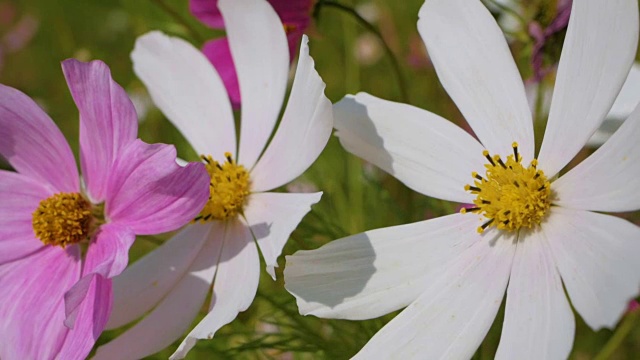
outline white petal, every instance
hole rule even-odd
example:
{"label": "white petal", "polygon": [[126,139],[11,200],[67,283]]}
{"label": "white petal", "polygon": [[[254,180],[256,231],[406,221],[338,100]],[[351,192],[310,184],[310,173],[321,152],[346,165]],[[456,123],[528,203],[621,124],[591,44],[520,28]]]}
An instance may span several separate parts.
{"label": "white petal", "polygon": [[142,316],[158,304],[186,274],[208,238],[217,233],[222,233],[223,227],[217,223],[210,223],[206,224],[194,224],[187,227],[167,242],[131,265],[121,274],[113,279],[113,308],[106,329],[113,329],[131,322]]}
{"label": "white petal", "polygon": [[638,191],[638,179],[640,179],[640,128],[640,105],[612,137],[593,154],[552,184],[552,189],[557,193],[557,199],[554,203],[564,207],[587,210],[620,212],[640,209],[640,191]]}
{"label": "white petal", "polygon": [[334,106],[335,126],[342,145],[346,150],[372,163],[395,177],[410,188],[420,193],[442,199],[466,203],[471,203],[474,197],[464,190],[464,186],[472,182],[471,172],[476,171],[484,174],[484,158],[482,154],[483,148],[472,136],[450,122],[432,113],[409,105],[383,100],[364,93],[360,93],[355,96],[347,96]]}
{"label": "white petal", "polygon": [[213,293],[209,312],[187,336],[176,351],[170,358],[172,360],[184,358],[199,339],[211,339],[219,328],[235,319],[238,313],[247,309],[254,299],[257,290],[260,271],[259,255],[252,236],[248,228],[238,221],[229,221],[227,225],[223,248],[213,286]]}
{"label": "white petal", "polygon": [[416,299],[428,286],[429,272],[439,272],[449,262],[468,248],[481,241],[481,235],[477,234],[478,218],[471,214],[456,214],[416,223],[374,230],[333,241],[318,249],[309,251],[299,251],[288,257],[285,271],[285,288],[295,296],[301,314],[329,318],[360,320],[378,317],[406,306]]}
{"label": "white petal", "polygon": [[527,232],[521,231],[513,263],[508,287],[504,322],[496,359],[566,359],[571,351],[575,330],[575,320],[549,247],[543,231]]}
{"label": "white petal", "polygon": [[628,117],[636,107],[640,101],[640,64],[634,63],[609,113],[606,118],[618,119],[622,120]]}
{"label": "white petal", "polygon": [[275,193],[258,193],[252,194],[249,200],[249,204],[245,210],[244,215],[259,246],[266,264],[266,270],[275,281],[275,267],[277,267],[277,259],[280,255],[284,246],[290,235],[304,217],[311,209],[311,205],[315,204],[320,200],[322,192],[310,194]]}
{"label": "white petal", "polygon": [[218,6],[224,18],[230,49],[235,66],[240,88],[242,117],[239,153],[239,162],[249,169],[253,167],[271,134],[281,109],[288,79],[289,59],[288,43],[281,20],[268,2],[261,0],[219,0]]}
{"label": "white petal", "polygon": [[547,221],[543,226],[558,269],[573,306],[591,328],[597,330],[602,327],[612,328],[627,308],[628,301],[638,294],[638,287],[640,283],[640,262],[636,257],[640,252],[640,228],[627,221],[613,216],[578,210],[567,209],[560,207],[552,207]]}
{"label": "white petal", "polygon": [[512,238],[501,237],[499,231],[487,231],[484,236],[450,263],[442,266],[441,270],[432,272],[426,282],[428,286],[418,299],[411,304],[376,334],[356,356],[357,359],[387,358],[410,359],[470,359],[491,326],[500,306],[506,288],[515,249]]}
{"label": "white petal", "polygon": [[418,29],[427,47],[428,52],[441,82],[468,122],[482,143],[490,152],[505,156],[512,153],[512,142],[517,142],[525,162],[531,161],[534,154],[534,139],[532,119],[526,96],[522,79],[514,62],[503,34],[488,10],[477,0],[434,0],[425,2],[419,13]]}
{"label": "white petal", "polygon": [[616,1],[573,1],[571,15],[559,65],[553,97],[544,139],[539,156],[540,166],[549,178],[554,176],[575,156],[598,127],[609,111],[625,80],[635,57],[638,40],[638,4],[636,0],[620,0]]}
{"label": "white petal", "polygon": [[[168,346],[181,336],[189,327],[202,307],[212,284],[217,268],[217,261],[220,255],[224,225],[219,223],[218,226],[209,226],[212,230],[204,246],[198,248],[197,256],[171,289],[171,290],[152,311],[139,322],[112,341],[100,347],[93,360],[110,359],[130,360],[140,359],[160,351]],[[181,246],[188,247],[188,243],[183,242]],[[131,286],[140,286],[135,283]],[[189,240],[185,238],[181,240]]]}
{"label": "white petal", "polygon": [[252,171],[252,189],[256,192],[271,190],[287,183],[299,176],[312,164],[324,148],[332,131],[333,123],[332,104],[324,94],[325,85],[314,68],[314,60],[309,56],[308,39],[304,34],[302,41],[296,73],[288,103],[281,122],[273,139],[263,155]]}
{"label": "white petal", "polygon": [[216,159],[224,159],[224,152],[235,154],[236,147],[234,119],[226,90],[218,74],[205,56],[197,49],[182,39],[167,36],[155,30],[138,38],[131,56],[136,74],[146,86],[154,102],[190,143],[198,154],[211,155]]}

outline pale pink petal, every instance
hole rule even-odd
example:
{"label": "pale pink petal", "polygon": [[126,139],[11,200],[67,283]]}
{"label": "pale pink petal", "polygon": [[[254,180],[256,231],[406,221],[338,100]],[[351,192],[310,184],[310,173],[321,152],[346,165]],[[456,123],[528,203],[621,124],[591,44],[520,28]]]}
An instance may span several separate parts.
{"label": "pale pink petal", "polygon": [[[158,269],[170,278],[176,278],[172,284],[169,293],[159,297],[154,296],[155,291],[148,289],[151,283],[131,284],[135,286],[141,286],[148,291],[138,292],[139,298],[131,298],[134,307],[136,302],[148,302],[144,295],[151,294],[159,303],[153,310],[134,326],[109,343],[99,348],[94,360],[125,359],[139,359],[164,349],[184,334],[198,314],[204,303],[215,275],[220,254],[224,232],[224,223],[215,223],[214,226],[207,225],[201,226],[198,231],[205,230],[206,243],[198,247],[185,272],[180,272],[179,277],[166,273],[171,263],[165,263],[164,268]],[[174,239],[189,241],[187,229]],[[150,264],[153,268],[142,270],[139,266],[138,271],[150,272],[158,268],[160,264],[156,263]],[[203,239],[202,234],[195,234],[192,230],[191,235],[197,235],[198,240]],[[159,287],[163,287],[164,279],[159,279]],[[189,228],[193,228],[200,225],[194,225]],[[165,251],[159,249],[153,252]],[[175,249],[175,244],[170,247]]]}
{"label": "pale pink petal", "polygon": [[334,106],[335,126],[342,145],[346,150],[381,168],[417,192],[442,199],[470,204],[475,196],[464,190],[465,185],[473,182],[472,171],[483,173],[486,160],[482,155],[483,147],[476,140],[463,130],[435,114],[409,105],[383,100],[364,93],[360,93],[355,96],[348,95]]}
{"label": "pale pink petal", "polygon": [[587,210],[620,212],[640,209],[640,192],[637,187],[640,176],[640,126],[640,105],[612,136],[592,155],[553,183],[552,187],[558,196],[554,203],[564,207]]}
{"label": "pale pink petal", "polygon": [[80,113],[80,158],[86,190],[93,201],[97,203],[102,202],[105,198],[107,185],[113,162],[127,145],[137,138],[137,115],[133,104],[124,89],[113,80],[108,66],[100,60],[84,63],[74,59],[67,59],[62,64],[63,72],[72,95]]}
{"label": "pale pink petal", "polygon": [[112,296],[111,279],[104,278],[100,275],[92,275],[86,298],[78,310],[77,319],[73,328],[69,330],[64,346],[57,355],[59,359],[81,359],[85,358],[93,347],[96,341],[104,329],[110,313],[112,301]]}
{"label": "pale pink petal", "polygon": [[92,268],[92,273],[97,273],[106,278],[111,278],[121,273],[126,267],[128,263],[128,252],[135,239],[135,235],[131,229],[122,226],[116,223],[108,223],[100,227],[88,248],[85,258],[85,268]]}
{"label": "pale pink petal", "polygon": [[168,36],[160,32],[154,31],[139,37],[131,56],[136,74],[145,84],[154,102],[185,137],[199,155],[210,155],[219,160],[224,160],[224,152],[236,153],[236,135],[233,114],[224,85],[218,74],[205,56],[191,44],[181,39]]}
{"label": "pale pink petal", "polygon": [[257,192],[270,190],[286,184],[300,175],[312,164],[322,151],[327,143],[333,128],[333,118],[332,105],[323,92],[326,86],[314,68],[314,60],[309,56],[308,40],[305,35],[303,40],[297,69],[289,101],[280,124],[271,142],[252,171],[252,190]]}
{"label": "pale pink petal", "polygon": [[467,359],[471,358],[491,326],[498,311],[506,289],[514,253],[516,248],[513,236],[503,236],[499,231],[487,231],[481,239],[461,253],[455,260],[430,273],[425,281],[426,289],[418,298],[376,334],[353,359],[389,358],[458,359]]}
{"label": "pale pink petal", "polygon": [[560,207],[552,207],[547,221],[542,225],[557,266],[573,306],[591,328],[597,330],[603,327],[613,328],[626,309],[629,301],[638,294],[640,281],[640,261],[636,258],[640,251],[640,227],[618,217],[579,210],[573,210]]}
{"label": "pale pink petal", "polygon": [[[82,278],[65,294],[65,312],[67,316],[65,323],[69,328],[75,328],[77,317],[81,315],[87,301],[94,301],[91,297],[95,291],[107,291],[104,279],[108,279],[121,273],[128,264],[128,252],[135,239],[135,234],[128,228],[124,228],[116,224],[107,224],[101,226],[88,248],[85,258]],[[111,294],[111,287],[109,283],[108,290]],[[105,327],[103,323],[101,330]]]}
{"label": "pale pink petal", "polygon": [[286,258],[287,262],[284,272],[286,289],[295,296],[301,314],[329,318],[359,320],[375,318],[410,305],[427,287],[430,272],[440,272],[460,254],[483,239],[477,232],[478,222],[477,216],[470,214],[456,214],[426,221],[374,230],[333,241],[316,250],[300,251]]}
{"label": "pale pink petal", "polygon": [[558,70],[546,131],[538,159],[541,167],[549,178],[556,175],[579,151],[599,126],[611,108],[627,76],[635,58],[638,41],[638,2],[634,0],[621,0],[617,1],[574,1]]}
{"label": "pale pink petal", "polygon": [[52,195],[51,190],[31,178],[21,174],[0,170],[0,216],[0,265],[23,257],[43,247],[43,243],[35,237],[32,222],[32,215],[41,201]]}
{"label": "pale pink petal", "polygon": [[526,231],[521,228],[508,286],[504,322],[496,359],[567,359],[571,351],[575,330],[575,321],[551,252],[543,229],[534,231]]}
{"label": "pale pink petal", "polygon": [[[51,359],[56,357],[64,343],[69,331],[63,323],[65,317],[63,294],[79,279],[81,268],[79,247],[71,245],[66,251],[58,247],[48,247],[21,260],[0,266],[0,317],[0,332],[3,337],[0,343],[0,358],[9,360],[14,359]],[[83,356],[88,355],[88,348]]]}
{"label": "pale pink petal", "polygon": [[492,153],[504,156],[512,153],[512,143],[517,142],[525,162],[528,163],[534,156],[534,136],[530,110],[527,101],[522,80],[503,34],[493,17],[479,0],[433,0],[425,2],[419,13],[418,29],[427,47],[428,52],[441,82],[468,122],[484,146]]}
{"label": "pale pink petal", "polygon": [[205,55],[214,66],[220,77],[223,82],[232,105],[234,109],[239,109],[241,101],[239,85],[238,80],[230,50],[227,38],[218,39],[206,42],[202,49],[203,54]]}
{"label": "pale pink petal", "polygon": [[250,170],[256,162],[270,136],[279,114],[287,85],[289,62],[288,45],[282,23],[275,12],[268,3],[262,0],[220,0],[219,7],[225,21],[230,48],[238,76],[242,101],[242,109],[241,132],[238,161]]}
{"label": "pale pink petal", "polygon": [[210,178],[202,163],[190,163],[184,168],[176,163],[176,151],[173,146],[161,144],[150,145],[137,140],[126,148],[122,155],[116,160],[108,187],[105,213],[112,223],[129,227],[137,234],[154,234],[174,230],[196,217],[207,201],[210,194],[209,187]]}
{"label": "pale pink petal", "polygon": [[224,230],[223,224],[218,222],[212,222],[203,224],[199,223],[189,225],[164,244],[130,266],[121,274],[113,279],[114,301],[113,311],[107,325],[108,329],[117,328],[135,320],[151,310],[169,294],[179,281],[183,279],[201,251],[204,243],[208,239],[216,243],[221,243]]}
{"label": "pale pink petal", "polygon": [[[135,234],[128,228],[113,224],[102,225],[88,247],[83,266],[82,277],[64,296],[65,302],[65,325],[71,329],[77,329],[76,322],[79,316],[91,316],[84,313],[95,299],[96,292],[107,292],[111,294],[111,282],[107,284],[104,280],[112,277],[122,272],[129,261],[129,249],[135,239]],[[101,332],[106,322],[99,327]],[[87,324],[79,324],[80,329]],[[109,294],[109,305],[112,297]],[[87,319],[80,319],[81,323]]]}
{"label": "pale pink petal", "polygon": [[252,236],[248,228],[238,221],[229,221],[227,225],[224,242],[217,269],[213,286],[213,293],[209,312],[187,336],[176,351],[170,358],[172,360],[184,358],[199,339],[211,339],[219,328],[235,319],[238,313],[246,310],[253,301],[258,285],[260,270],[259,254]]}
{"label": "pale pink petal", "polygon": [[311,205],[315,204],[320,200],[322,192],[311,194],[273,193],[255,193],[251,195],[248,205],[244,212],[244,216],[260,248],[266,264],[266,270],[275,281],[275,269],[278,265],[276,260],[280,255],[285,244],[304,216],[311,210]]}
{"label": "pale pink petal", "polygon": [[75,161],[69,145],[60,131],[46,113],[32,100],[20,91],[0,84],[0,140],[0,156],[4,157],[17,172],[32,178],[40,183],[51,186],[54,192],[77,192],[79,188],[79,179]]}

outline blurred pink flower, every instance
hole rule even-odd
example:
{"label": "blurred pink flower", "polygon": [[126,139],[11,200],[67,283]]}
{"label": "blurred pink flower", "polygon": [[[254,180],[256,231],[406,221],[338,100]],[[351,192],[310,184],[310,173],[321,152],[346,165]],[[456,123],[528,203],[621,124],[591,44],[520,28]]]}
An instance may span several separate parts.
{"label": "blurred pink flower", "polygon": [[539,82],[552,69],[544,68],[543,63],[543,49],[549,39],[557,33],[567,28],[571,11],[572,4],[572,0],[562,0],[558,2],[556,16],[546,28],[544,28],[536,21],[530,22],[528,28],[529,34],[533,37],[534,42],[531,61],[534,73],[534,81]]}
{"label": "blurred pink flower", "polygon": [[[310,22],[311,0],[267,0],[279,16],[285,29],[289,46],[289,57],[292,62],[303,34]],[[215,67],[224,83],[234,108],[239,108],[241,100],[238,81],[227,38],[222,38],[209,41],[203,46],[202,51]],[[218,0],[191,0],[189,5],[191,13],[203,23],[215,29],[224,29],[225,25],[221,14],[218,8]],[[254,9],[245,9],[250,12]]]}
{"label": "blurred pink flower", "polygon": [[128,251],[137,234],[153,234],[174,230],[195,217],[207,200],[209,178],[202,164],[177,165],[175,148],[162,144],[147,144],[137,139],[137,116],[132,104],[121,87],[112,80],[109,68],[101,61],[84,63],[71,59],[63,62],[62,67],[70,90],[80,112],[80,163],[84,176],[80,178],[71,148],[56,125],[35,102],[18,90],[0,84],[0,155],[7,159],[16,172],[0,171],[0,305],[0,327],[3,337],[0,343],[0,356],[3,360],[22,359],[78,359],[86,357],[104,328],[111,311],[112,299],[112,277],[123,271],[128,262]]}
{"label": "blurred pink flower", "polygon": [[17,10],[15,5],[3,1],[0,5],[0,25],[5,30],[4,34],[0,37],[0,70],[2,69],[4,62],[6,56],[17,52],[23,49],[32,39],[36,33],[39,26],[38,20],[34,17],[28,14],[23,16],[16,21],[16,14]]}

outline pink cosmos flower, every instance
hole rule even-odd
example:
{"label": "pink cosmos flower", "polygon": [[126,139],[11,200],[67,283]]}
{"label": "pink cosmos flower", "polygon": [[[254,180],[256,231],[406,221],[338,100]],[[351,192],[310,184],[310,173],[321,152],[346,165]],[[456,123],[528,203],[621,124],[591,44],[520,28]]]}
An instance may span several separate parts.
{"label": "pink cosmos flower", "polygon": [[[289,48],[290,60],[293,60],[302,37],[310,22],[311,0],[268,0],[278,15],[286,31]],[[226,37],[207,42],[202,49],[203,52],[215,67],[223,81],[234,108],[238,108],[241,100],[238,81],[227,38]],[[218,7],[218,0],[191,0],[189,5],[191,13],[203,23],[215,29],[225,29],[223,18]]]}
{"label": "pink cosmos flower", "polygon": [[83,177],[79,176],[72,151],[54,122],[26,95],[15,89],[0,84],[0,155],[7,159],[16,172],[0,171],[0,319],[0,356],[3,360],[22,359],[80,359],[86,357],[109,318],[112,301],[112,277],[123,271],[128,261],[128,250],[137,234],[153,234],[174,230],[193,218],[208,200],[208,176],[202,164],[177,165],[175,148],[161,144],[147,144],[137,139],[137,117],[133,106],[123,89],[112,80],[108,66],[99,61],[84,63],[72,59],[62,62],[63,71],[80,114],[80,161]]}

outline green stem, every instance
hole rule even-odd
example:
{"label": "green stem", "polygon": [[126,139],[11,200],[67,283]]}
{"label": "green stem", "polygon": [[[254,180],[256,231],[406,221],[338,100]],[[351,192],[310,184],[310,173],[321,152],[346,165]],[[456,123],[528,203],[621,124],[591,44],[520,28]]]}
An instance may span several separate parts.
{"label": "green stem", "polygon": [[139,236],[138,239],[144,240],[157,246],[159,246],[163,245],[165,241],[164,241],[160,239],[149,235],[144,235],[146,236]]}
{"label": "green stem", "polygon": [[640,312],[636,310],[626,316],[622,322],[615,331],[613,335],[598,354],[594,358],[594,360],[604,360],[609,359],[620,346],[628,335],[634,329],[639,316]]}
{"label": "green stem", "polygon": [[368,31],[374,34],[378,38],[391,62],[392,67],[397,79],[400,93],[401,101],[408,102],[408,95],[406,92],[405,82],[401,72],[399,64],[391,49],[379,31],[374,26],[361,16],[352,8],[331,0],[319,0],[313,13],[318,14],[321,8],[326,6],[327,7],[339,10],[352,17],[362,26]]}
{"label": "green stem", "polygon": [[204,43],[205,39],[201,37],[195,29],[184,17],[171,7],[164,2],[164,0],[150,0],[154,3],[169,15],[176,21],[186,28],[186,29],[190,34],[193,39],[200,44]]}

